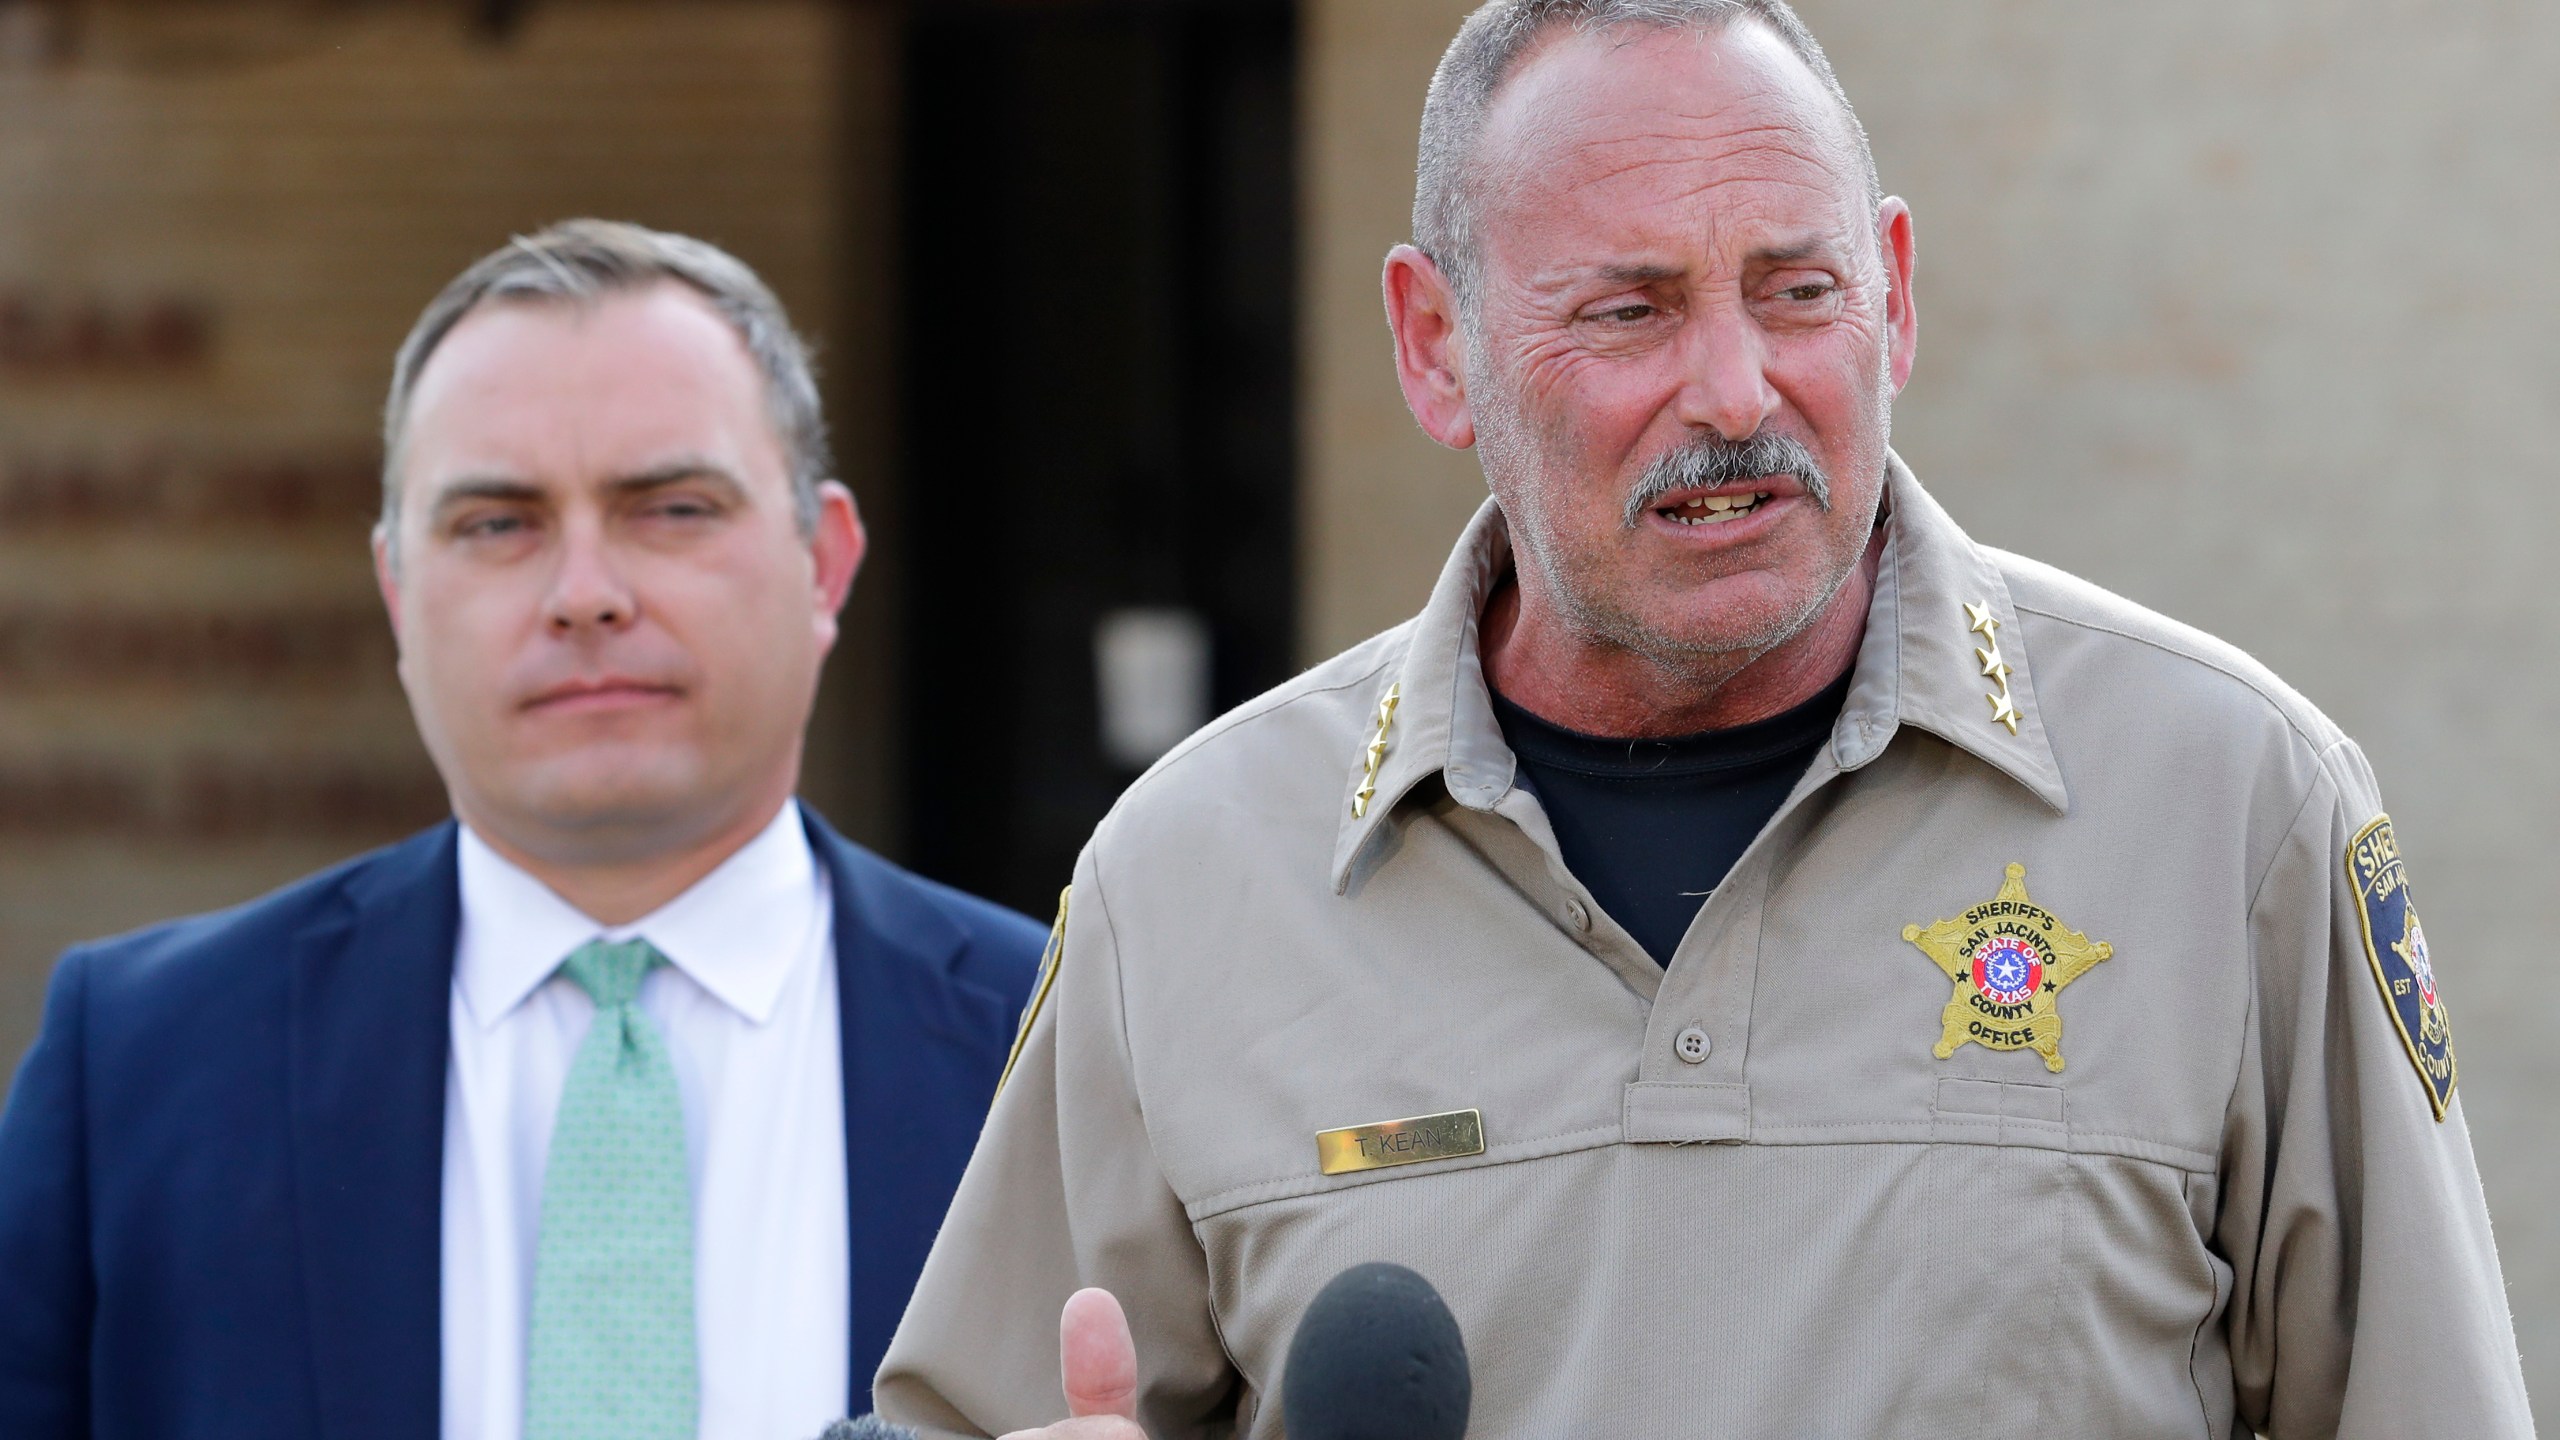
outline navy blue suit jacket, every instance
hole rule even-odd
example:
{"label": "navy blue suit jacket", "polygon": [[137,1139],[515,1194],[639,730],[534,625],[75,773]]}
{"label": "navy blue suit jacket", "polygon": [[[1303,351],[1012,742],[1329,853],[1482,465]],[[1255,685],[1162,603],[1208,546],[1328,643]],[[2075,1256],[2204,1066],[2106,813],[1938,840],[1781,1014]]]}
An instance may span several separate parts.
{"label": "navy blue suit jacket", "polygon": [[[54,976],[42,1028],[0,1121],[0,1435],[12,1440],[211,1437],[298,1440],[437,1440],[440,1390],[440,1209],[451,975],[459,915],[455,828],[449,824],[242,907],[70,951]],[[1043,930],[1022,916],[915,877],[849,843],[811,816],[809,838],[834,890],[852,1268],[850,1413],[868,1410],[869,1385],[976,1140],[1043,947]]]}

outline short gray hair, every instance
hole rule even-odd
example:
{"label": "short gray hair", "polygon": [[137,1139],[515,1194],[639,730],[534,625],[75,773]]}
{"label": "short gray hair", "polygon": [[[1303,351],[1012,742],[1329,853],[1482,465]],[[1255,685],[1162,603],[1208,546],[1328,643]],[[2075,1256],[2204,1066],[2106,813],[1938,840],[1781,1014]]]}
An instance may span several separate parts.
{"label": "short gray hair", "polygon": [[834,475],[823,410],[809,345],[795,333],[779,300],[747,264],[707,241],[621,222],[574,218],[512,241],[465,269],[427,306],[398,351],[384,413],[383,530],[394,531],[400,502],[398,467],[408,411],[419,375],[439,345],[465,317],[486,303],[593,303],[603,298],[673,281],[697,292],[734,328],[763,376],[766,404],[790,465],[795,516],[804,533],[815,533],[820,485]]}
{"label": "short gray hair", "polygon": [[1718,29],[1747,18],[1764,24],[1811,70],[1838,103],[1862,164],[1870,208],[1881,205],[1883,194],[1868,139],[1822,48],[1785,0],[1491,0],[1470,14],[1442,57],[1429,88],[1422,118],[1412,219],[1414,243],[1447,274],[1463,306],[1473,307],[1480,263],[1479,200],[1473,172],[1474,154],[1495,94],[1530,49],[1554,26],[1569,25],[1586,34],[1622,27]]}

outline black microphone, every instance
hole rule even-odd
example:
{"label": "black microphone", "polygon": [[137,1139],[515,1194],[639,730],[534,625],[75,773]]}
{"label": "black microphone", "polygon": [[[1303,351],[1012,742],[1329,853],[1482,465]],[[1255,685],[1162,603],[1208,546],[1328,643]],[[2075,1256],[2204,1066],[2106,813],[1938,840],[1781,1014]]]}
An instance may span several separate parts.
{"label": "black microphone", "polygon": [[873,1414],[857,1418],[835,1421],[817,1440],[918,1440],[913,1430],[884,1421]]}
{"label": "black microphone", "polygon": [[1471,1399],[1471,1378],[1459,1324],[1437,1291],[1421,1275],[1403,1266],[1380,1262],[1353,1266],[1328,1283],[1307,1309],[1289,1349],[1282,1386],[1284,1422],[1292,1440],[1464,1440]]}

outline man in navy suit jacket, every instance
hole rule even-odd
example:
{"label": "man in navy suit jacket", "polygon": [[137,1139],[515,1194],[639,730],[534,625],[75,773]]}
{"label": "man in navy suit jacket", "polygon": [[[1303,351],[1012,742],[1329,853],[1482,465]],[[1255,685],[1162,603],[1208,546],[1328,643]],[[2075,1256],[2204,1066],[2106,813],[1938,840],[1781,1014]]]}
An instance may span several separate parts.
{"label": "man in navy suit jacket", "polygon": [[[792,800],[811,697],[864,544],[850,496],[829,474],[806,357],[770,294],[743,265],[705,244],[628,227],[572,221],[485,258],[437,299],[401,353],[386,419],[386,506],[374,549],[413,709],[459,819],[240,908],[73,950],[57,968],[41,1032],[0,1119],[0,1437],[523,1440],[596,1432],[597,1416],[527,1413],[530,1386],[595,1384],[622,1332],[558,1333],[631,1293],[691,1295],[700,1373],[682,1375],[680,1433],[815,1432],[829,1415],[859,1411],[999,1080],[1043,944],[1026,918],[912,876],[844,840]],[[545,1145],[607,1013],[671,1058],[652,1073],[682,1138],[696,1243],[680,1289],[575,1291],[586,1271],[548,1268]],[[572,950],[648,944],[638,997],[612,1001],[557,965]],[[633,1237],[581,1234],[591,1256]],[[542,1375],[567,1354],[582,1373]]]}

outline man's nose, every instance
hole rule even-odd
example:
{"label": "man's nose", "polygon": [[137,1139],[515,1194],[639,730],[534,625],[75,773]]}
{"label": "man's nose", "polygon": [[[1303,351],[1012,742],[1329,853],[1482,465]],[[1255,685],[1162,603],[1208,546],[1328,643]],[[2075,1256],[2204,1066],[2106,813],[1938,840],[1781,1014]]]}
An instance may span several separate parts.
{"label": "man's nose", "polygon": [[1686,424],[1713,430],[1727,441],[1740,442],[1755,434],[1782,402],[1767,374],[1767,336],[1739,307],[1711,307],[1688,326],[1682,337],[1684,382],[1676,404],[1677,417]]}
{"label": "man's nose", "polygon": [[572,524],[566,531],[559,564],[545,602],[548,627],[556,634],[569,635],[586,629],[625,629],[638,618],[637,595],[625,579],[601,533],[595,527]]}

